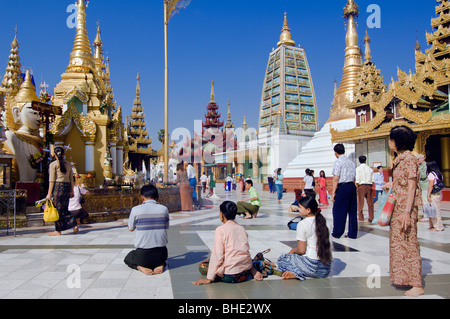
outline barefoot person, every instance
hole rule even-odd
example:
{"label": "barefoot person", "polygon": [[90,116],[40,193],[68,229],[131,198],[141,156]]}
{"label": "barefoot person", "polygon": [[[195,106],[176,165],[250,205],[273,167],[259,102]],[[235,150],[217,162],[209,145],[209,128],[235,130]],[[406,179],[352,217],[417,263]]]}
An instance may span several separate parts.
{"label": "barefoot person", "polygon": [[76,220],[69,211],[69,204],[70,198],[74,197],[74,186],[72,169],[72,165],[64,159],[65,150],[61,147],[56,147],[54,152],[56,160],[49,165],[49,188],[46,200],[53,200],[54,205],[59,214],[59,220],[55,222],[55,232],[50,233],[49,236],[61,236],[63,231],[73,228],[74,234],[79,231]]}
{"label": "barefoot person", "polygon": [[136,250],[132,251],[125,257],[124,262],[131,268],[142,272],[147,275],[161,274],[163,270],[168,257],[168,252],[167,247],[168,241],[169,213],[167,207],[158,204],[157,201],[159,197],[157,188],[152,185],[145,185],[141,190],[142,205],[134,207],[130,214],[128,226],[129,230],[133,232],[136,231],[135,246]]}
{"label": "barefoot person", "polygon": [[297,247],[293,248],[289,253],[281,256],[278,260],[278,269],[283,272],[282,279],[298,279],[302,281],[307,277],[316,278],[325,278],[329,275],[331,268],[332,257],[330,240],[329,239],[330,233],[326,224],[326,220],[318,207],[317,201],[312,197],[308,196],[299,200],[299,213],[304,219],[298,223],[297,230]]}
{"label": "barefoot person", "polygon": [[243,219],[249,219],[256,218],[258,214],[259,210],[261,206],[261,201],[258,193],[253,186],[253,180],[246,180],[245,185],[246,189],[249,189],[249,198],[244,200],[237,203],[237,215],[245,215]]}
{"label": "barefoot person", "polygon": [[253,267],[253,262],[250,253],[250,248],[248,240],[248,235],[244,227],[236,223],[235,219],[237,212],[237,207],[235,203],[227,200],[220,205],[220,210],[219,217],[223,225],[218,227],[215,232],[214,244],[208,264],[207,269],[207,277],[194,282],[193,285],[203,285],[215,282],[238,283],[248,280],[252,275],[254,279],[259,281],[263,280],[262,274]]}
{"label": "barefoot person", "polygon": [[395,158],[393,168],[393,182],[385,183],[384,189],[391,188],[396,199],[396,204],[392,216],[390,226],[390,280],[395,286],[406,287],[412,287],[404,294],[410,297],[418,297],[424,293],[422,281],[422,262],[420,252],[420,248],[417,236],[418,208],[422,205],[421,192],[419,181],[419,164],[417,159],[412,153],[416,143],[417,135],[409,127],[403,126],[398,126],[391,130],[388,142],[390,148],[395,154]]}

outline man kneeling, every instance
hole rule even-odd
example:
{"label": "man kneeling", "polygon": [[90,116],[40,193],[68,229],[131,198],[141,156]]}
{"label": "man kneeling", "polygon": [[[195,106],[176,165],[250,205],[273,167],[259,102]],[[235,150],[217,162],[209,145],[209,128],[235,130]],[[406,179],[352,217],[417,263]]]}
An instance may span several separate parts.
{"label": "man kneeling", "polygon": [[169,214],[167,207],[157,204],[159,197],[157,188],[152,185],[145,185],[141,190],[141,196],[143,204],[133,208],[130,214],[128,226],[129,230],[133,232],[136,231],[135,244],[136,250],[132,251],[125,257],[124,261],[130,268],[138,270],[147,275],[161,274],[163,272],[168,256],[167,246],[168,242]]}

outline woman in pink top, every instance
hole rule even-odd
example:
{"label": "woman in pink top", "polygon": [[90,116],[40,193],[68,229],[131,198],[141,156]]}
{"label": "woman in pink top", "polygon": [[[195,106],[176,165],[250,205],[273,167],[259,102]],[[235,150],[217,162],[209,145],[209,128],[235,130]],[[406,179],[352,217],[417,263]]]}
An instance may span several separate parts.
{"label": "woman in pink top", "polygon": [[237,212],[237,206],[234,202],[226,201],[220,205],[220,219],[224,224],[216,229],[215,234],[214,244],[210,259],[206,277],[192,283],[195,285],[201,285],[208,284],[215,282],[237,283],[245,281],[252,275],[255,279],[259,281],[263,280],[263,275],[254,268],[251,256],[249,250],[248,236],[244,227],[236,223],[235,219]]}

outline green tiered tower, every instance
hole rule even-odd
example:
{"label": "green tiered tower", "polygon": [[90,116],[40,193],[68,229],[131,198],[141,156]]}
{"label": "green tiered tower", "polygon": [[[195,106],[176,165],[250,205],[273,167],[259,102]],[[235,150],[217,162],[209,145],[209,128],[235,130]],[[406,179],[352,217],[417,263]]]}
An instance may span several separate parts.
{"label": "green tiered tower", "polygon": [[270,54],[264,82],[259,123],[259,132],[269,131],[279,129],[280,134],[297,135],[303,135],[308,132],[307,136],[317,131],[318,127],[318,122],[316,100],[311,74],[304,49],[300,47],[296,47],[291,34],[286,15],[285,13],[284,23],[277,49],[274,49]]}

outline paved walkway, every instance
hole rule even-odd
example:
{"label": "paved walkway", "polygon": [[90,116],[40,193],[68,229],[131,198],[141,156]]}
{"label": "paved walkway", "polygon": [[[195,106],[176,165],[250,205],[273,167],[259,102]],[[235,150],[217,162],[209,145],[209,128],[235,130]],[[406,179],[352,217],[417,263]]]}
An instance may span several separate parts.
{"label": "paved walkway", "polygon": [[[162,275],[148,277],[139,272],[129,269],[123,262],[125,255],[133,248],[134,234],[128,231],[125,220],[81,226],[77,236],[67,232],[61,237],[49,237],[45,234],[53,228],[37,228],[18,230],[17,237],[7,236],[4,230],[0,234],[0,298],[65,299],[129,299],[245,299],[364,298],[404,298],[404,290],[393,287],[388,280],[389,261],[388,250],[388,229],[362,222],[357,240],[345,238],[333,239],[334,260],[330,279],[309,279],[303,282],[295,280],[283,281],[280,277],[271,276],[262,282],[250,281],[238,285],[216,284],[204,286],[192,286],[192,282],[199,279],[198,263],[208,258],[213,242],[215,228],[221,224],[218,218],[218,205],[226,199],[236,201],[245,196],[236,192],[226,193],[219,187],[218,192],[220,199],[214,200],[214,206],[196,212],[171,214],[171,227],[169,231],[169,257],[168,266]],[[275,194],[261,191],[263,207],[257,219],[248,221],[238,217],[238,222],[247,228],[252,255],[270,248],[269,259],[276,261],[279,255],[288,252],[295,243],[295,232],[286,229],[287,222],[295,216],[287,212],[289,206],[294,200],[294,194],[285,194],[282,205],[277,203]],[[425,295],[420,298],[450,298],[450,231],[448,227],[450,215],[450,203],[443,203],[443,215],[447,230],[439,233],[427,231],[427,223],[420,223],[419,230],[425,287]],[[323,212],[332,227],[331,206]]]}

